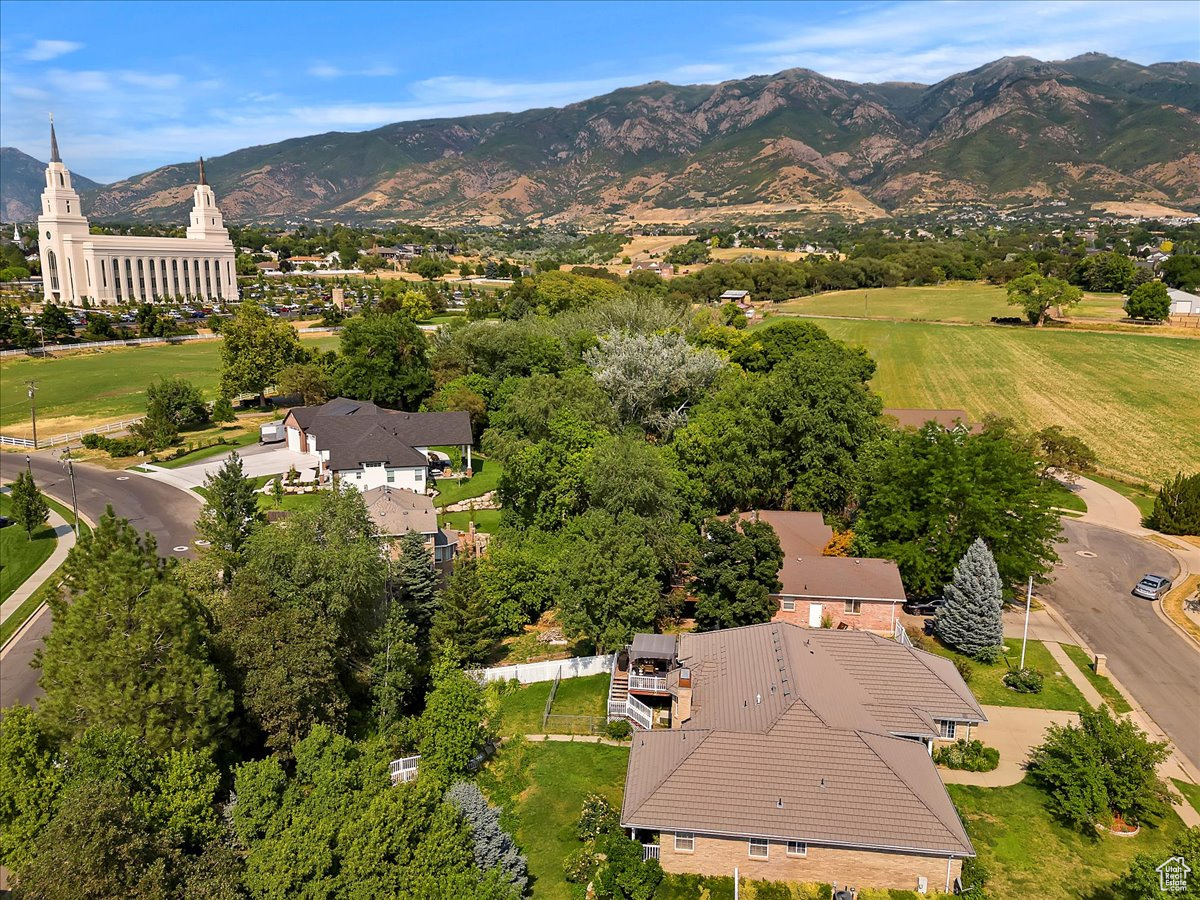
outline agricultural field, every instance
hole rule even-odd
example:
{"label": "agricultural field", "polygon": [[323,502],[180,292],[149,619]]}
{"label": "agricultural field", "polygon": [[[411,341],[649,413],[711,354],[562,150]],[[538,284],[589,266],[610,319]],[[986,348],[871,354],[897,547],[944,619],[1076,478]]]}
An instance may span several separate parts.
{"label": "agricultural field", "polygon": [[1200,431],[1194,411],[1200,408],[1200,341],[1182,338],[1027,328],[967,327],[909,322],[822,320],[818,324],[835,338],[866,348],[879,367],[871,385],[889,407],[963,408],[975,422],[990,412],[1014,419],[1022,427],[1034,429],[1056,424],[1086,440],[1097,451],[1102,469],[1156,485],[1181,470],[1195,471],[1200,454]]}
{"label": "agricultural field", "polygon": [[[174,345],[158,345],[73,352],[54,358],[17,357],[0,363],[0,426],[8,436],[31,437],[30,410],[24,382],[31,378],[39,383],[36,395],[39,435],[50,435],[86,429],[103,423],[144,414],[146,384],[160,376],[180,376],[193,382],[208,399],[214,399],[219,377],[219,341],[197,341]],[[305,347],[324,350],[336,348],[339,338],[331,335],[303,339]]]}
{"label": "agricultural field", "polygon": [[[774,313],[817,316],[839,316],[904,321],[974,324],[989,322],[992,317],[1021,316],[1020,309],[1008,304],[1005,287],[979,282],[949,282],[934,286],[884,288],[830,292],[794,299],[772,308]],[[1068,311],[1069,318],[1092,319],[1116,322],[1124,318],[1124,296],[1119,294],[1085,293],[1082,301]]]}

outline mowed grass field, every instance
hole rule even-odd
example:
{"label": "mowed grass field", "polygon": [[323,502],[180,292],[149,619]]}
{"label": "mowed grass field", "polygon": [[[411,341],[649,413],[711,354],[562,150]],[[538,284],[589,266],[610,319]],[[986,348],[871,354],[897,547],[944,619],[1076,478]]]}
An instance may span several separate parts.
{"label": "mowed grass field", "polygon": [[816,322],[833,337],[866,348],[878,365],[872,385],[889,407],[962,408],[977,422],[990,412],[1011,418],[1030,430],[1056,424],[1086,440],[1097,451],[1102,468],[1157,484],[1179,471],[1196,472],[1200,457],[1200,342],[1192,339],[1028,328],[977,327],[882,321],[826,320]]}
{"label": "mowed grass field", "polygon": [[[215,399],[219,376],[219,340],[74,352],[56,358],[44,359],[20,357],[0,363],[0,426],[7,436],[31,437],[30,406],[24,381],[37,380],[38,434],[46,436],[83,429],[107,422],[144,414],[146,385],[159,376],[180,376],[193,382],[209,400]],[[304,339],[304,346],[315,349],[334,349],[339,338],[330,335]]]}
{"label": "mowed grass field", "polygon": [[[1008,317],[1022,315],[1017,307],[1008,305],[1006,288],[981,282],[950,282],[937,286],[902,287],[829,292],[787,301],[774,308],[776,312],[809,315],[844,316],[894,320],[963,323],[987,323],[994,317]],[[1125,317],[1122,306],[1124,299],[1122,295],[1086,293],[1081,303],[1068,311],[1069,316],[1117,321]]]}

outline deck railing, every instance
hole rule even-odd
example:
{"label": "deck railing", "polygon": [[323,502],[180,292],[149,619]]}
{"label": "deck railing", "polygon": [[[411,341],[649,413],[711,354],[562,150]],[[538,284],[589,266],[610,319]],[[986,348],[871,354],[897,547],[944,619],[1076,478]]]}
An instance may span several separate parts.
{"label": "deck railing", "polygon": [[913,646],[904,625],[899,619],[894,622],[894,639],[901,644],[909,647]]}
{"label": "deck railing", "polygon": [[667,678],[664,676],[654,676],[638,675],[630,674],[628,686],[631,691],[640,690],[667,693]]}
{"label": "deck railing", "polygon": [[392,761],[389,766],[389,771],[393,784],[409,782],[417,778],[420,755],[415,755]]}
{"label": "deck railing", "polygon": [[633,721],[634,723],[647,730],[651,730],[653,726],[653,714],[651,708],[631,695],[626,699],[625,708],[625,715]]}
{"label": "deck railing", "polygon": [[661,846],[658,844],[643,844],[643,861],[653,859],[657,860],[660,859]]}

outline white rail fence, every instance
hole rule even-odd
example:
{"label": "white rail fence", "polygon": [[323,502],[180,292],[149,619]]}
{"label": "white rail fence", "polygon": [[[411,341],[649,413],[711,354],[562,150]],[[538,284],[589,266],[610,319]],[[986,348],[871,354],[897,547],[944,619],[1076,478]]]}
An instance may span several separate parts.
{"label": "white rail fence", "polygon": [[659,860],[661,848],[659,844],[643,844],[643,862],[652,859]]}
{"label": "white rail fence", "polygon": [[[102,425],[82,431],[55,435],[39,438],[37,448],[42,449],[81,440],[87,434],[102,434],[121,431],[143,420],[143,416]],[[34,443],[32,439],[0,435],[0,446],[8,446],[30,448],[34,448]]]}
{"label": "white rail fence", "polygon": [[[221,334],[195,334],[164,337],[146,337],[65,344],[52,344],[25,349],[12,349],[0,351],[0,358],[7,358],[24,355],[37,356],[61,351],[98,349],[118,347],[134,347],[151,344],[170,344],[204,340],[216,340],[222,338]],[[313,326],[296,330],[300,334],[323,333],[335,333],[341,330],[340,326],[330,327]]]}
{"label": "white rail fence", "polygon": [[652,676],[636,675],[630,674],[628,681],[628,686],[631,691],[636,690],[660,692],[664,693],[667,692],[667,678],[663,676]]}
{"label": "white rail fence", "polygon": [[615,660],[615,654],[601,656],[575,657],[566,659],[513,665],[482,669],[468,670],[467,674],[482,683],[504,680],[516,680],[522,684],[526,684],[553,681],[561,670],[561,678],[573,678],[607,673]]}
{"label": "white rail fence", "polygon": [[653,714],[651,708],[631,695],[626,698],[625,705],[625,715],[636,724],[647,730],[651,730],[653,726]]}
{"label": "white rail fence", "polygon": [[410,782],[417,778],[420,754],[391,761],[389,768],[389,772],[393,784]]}
{"label": "white rail fence", "polygon": [[913,645],[905,629],[904,624],[897,619],[894,623],[894,639],[898,642],[906,646],[912,647]]}

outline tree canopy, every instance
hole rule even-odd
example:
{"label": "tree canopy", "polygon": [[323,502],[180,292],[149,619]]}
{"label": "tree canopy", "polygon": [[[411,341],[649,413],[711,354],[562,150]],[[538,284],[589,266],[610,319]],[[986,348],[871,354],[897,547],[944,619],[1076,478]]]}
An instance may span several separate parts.
{"label": "tree canopy", "polygon": [[339,395],[361,400],[370,400],[389,407],[414,410],[433,387],[427,356],[427,344],[423,333],[408,315],[398,313],[376,313],[348,320],[341,333],[340,353],[334,376],[334,384]]}
{"label": "tree canopy", "polygon": [[304,352],[295,329],[285,320],[271,317],[261,306],[251,302],[242,302],[234,316],[222,324],[220,393],[227,398],[243,393],[262,394],[284,367],[300,358]]}

